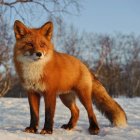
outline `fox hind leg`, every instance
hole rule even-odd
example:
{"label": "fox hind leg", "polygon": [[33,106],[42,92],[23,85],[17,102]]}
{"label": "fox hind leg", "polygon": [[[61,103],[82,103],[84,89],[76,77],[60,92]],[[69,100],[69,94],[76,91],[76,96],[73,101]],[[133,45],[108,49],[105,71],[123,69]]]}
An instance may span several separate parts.
{"label": "fox hind leg", "polygon": [[66,107],[68,107],[71,112],[71,117],[68,123],[61,126],[63,128],[69,130],[73,129],[76,125],[79,117],[79,110],[77,106],[76,107],[75,99],[75,95],[72,93],[68,93],[70,94],[65,94],[59,95],[60,98],[63,103]]}
{"label": "fox hind leg", "polygon": [[82,89],[78,90],[78,96],[81,102],[84,106],[87,112],[89,120],[89,126],[90,124],[88,131],[89,129],[89,133],[92,135],[97,135],[99,132],[99,127],[97,122],[96,117],[93,111],[92,102],[90,91],[89,89],[88,91],[88,87],[84,89],[86,89],[87,90]]}

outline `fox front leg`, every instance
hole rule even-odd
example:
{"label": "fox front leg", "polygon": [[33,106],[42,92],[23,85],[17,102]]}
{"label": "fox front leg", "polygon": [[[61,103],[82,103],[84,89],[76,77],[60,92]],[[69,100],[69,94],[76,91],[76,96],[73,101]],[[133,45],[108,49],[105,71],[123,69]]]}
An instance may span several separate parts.
{"label": "fox front leg", "polygon": [[28,98],[30,109],[30,113],[31,117],[30,122],[30,126],[25,128],[25,132],[32,133],[36,133],[38,128],[39,118],[39,112],[40,98],[40,94],[37,93],[33,91],[29,91],[31,92],[28,92]]}
{"label": "fox front leg", "polygon": [[48,93],[44,95],[45,107],[45,120],[44,127],[41,131],[40,134],[52,134],[53,133],[53,129],[54,117],[56,102],[56,96],[54,92],[46,92]]}

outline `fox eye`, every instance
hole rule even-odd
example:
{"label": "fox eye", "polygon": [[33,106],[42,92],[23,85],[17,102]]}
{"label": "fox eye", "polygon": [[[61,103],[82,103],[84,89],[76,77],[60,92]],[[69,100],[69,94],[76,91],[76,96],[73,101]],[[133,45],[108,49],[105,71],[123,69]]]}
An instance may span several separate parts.
{"label": "fox eye", "polygon": [[40,47],[43,48],[46,46],[43,44],[41,44]]}
{"label": "fox eye", "polygon": [[34,45],[33,44],[29,42],[30,43],[27,43],[28,46],[33,47]]}
{"label": "fox eye", "polygon": [[46,45],[43,41],[42,43],[41,41],[40,46],[42,48],[46,47]]}

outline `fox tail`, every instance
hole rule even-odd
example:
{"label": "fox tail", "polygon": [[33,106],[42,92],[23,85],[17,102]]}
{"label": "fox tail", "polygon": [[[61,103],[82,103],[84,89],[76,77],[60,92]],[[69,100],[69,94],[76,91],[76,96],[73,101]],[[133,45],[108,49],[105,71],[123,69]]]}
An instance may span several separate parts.
{"label": "fox tail", "polygon": [[112,125],[117,126],[126,126],[127,122],[127,118],[125,113],[121,106],[113,99],[110,97],[106,90],[103,86],[98,80],[95,76],[96,75],[92,75],[93,79],[92,94],[92,98],[93,102],[96,106],[99,111],[110,121]]}

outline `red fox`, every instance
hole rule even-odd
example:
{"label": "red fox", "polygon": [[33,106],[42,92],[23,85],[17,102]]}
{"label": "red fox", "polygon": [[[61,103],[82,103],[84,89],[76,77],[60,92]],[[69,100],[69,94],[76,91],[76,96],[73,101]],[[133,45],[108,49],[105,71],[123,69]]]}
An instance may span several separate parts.
{"label": "red fox", "polygon": [[97,122],[96,117],[93,111],[92,103],[94,103],[97,107],[109,120],[114,126],[126,126],[127,122],[126,114],[119,104],[112,99],[108,94],[106,90],[103,86],[81,61],[74,57],[73,56],[55,51],[53,44],[51,40],[53,32],[53,23],[49,22],[45,23],[42,27],[38,28],[30,28],[26,27],[23,23],[17,20],[14,24],[14,29],[16,41],[14,49],[14,61],[16,70],[22,85],[27,91],[28,99],[30,107],[30,112],[31,118],[29,127],[25,128],[25,132],[36,133],[38,128],[39,122],[39,109],[40,99],[42,95],[44,97],[45,105],[45,121],[44,126],[40,133],[43,134],[52,134],[53,130],[53,125],[54,117],[56,102],[56,97],[59,96],[64,105],[70,109],[71,113],[71,118],[67,124],[62,125],[62,128],[70,130],[76,126],[78,120],[79,114],[79,110],[75,101],[76,95],[84,106],[87,112],[89,121],[89,130],[88,128],[90,134],[99,134],[99,126]]}

